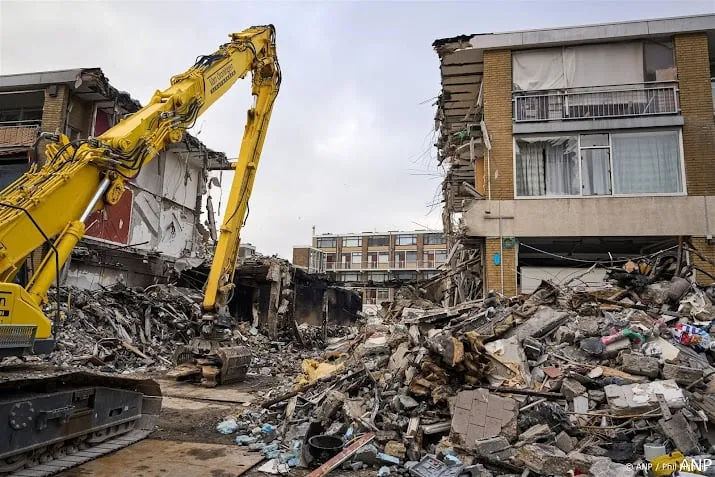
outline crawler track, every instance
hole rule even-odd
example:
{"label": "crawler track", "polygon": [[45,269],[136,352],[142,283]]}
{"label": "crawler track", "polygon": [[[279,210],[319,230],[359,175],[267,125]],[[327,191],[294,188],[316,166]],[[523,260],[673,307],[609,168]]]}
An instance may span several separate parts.
{"label": "crawler track", "polygon": [[0,436],[0,477],[43,477],[52,475],[127,446],[150,435],[161,408],[161,392],[156,381],[102,373],[68,370],[42,366],[26,366],[0,367]]}

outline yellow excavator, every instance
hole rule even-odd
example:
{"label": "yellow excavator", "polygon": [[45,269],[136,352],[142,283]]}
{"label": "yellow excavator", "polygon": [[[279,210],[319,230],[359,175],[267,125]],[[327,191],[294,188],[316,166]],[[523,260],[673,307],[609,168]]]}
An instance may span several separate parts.
{"label": "yellow excavator", "polygon": [[[230,35],[230,41],[211,54],[199,57],[187,71],[171,78],[171,86],[154,94],[148,104],[99,136],[70,141],[66,136],[42,132],[41,138],[47,140],[45,165],[34,167],[0,193],[0,357],[50,353],[54,346],[59,314],[44,315],[48,289],[59,280],[59,272],[85,231],[84,222],[93,211],[118,203],[127,182],[168,145],[180,141],[189,127],[239,79],[251,72],[254,101],[248,115],[226,211],[205,289],[200,337],[176,355],[177,364],[199,366],[205,382],[229,382],[244,377],[251,360],[250,350],[242,347],[222,347],[220,330],[227,325],[227,305],[233,293],[233,277],[239,249],[239,233],[243,225],[272,109],[280,87],[281,75],[276,53],[274,26],[256,26]],[[154,380],[38,365],[18,364],[0,367],[0,476],[49,476],[137,441],[150,434],[161,407],[161,391]],[[15,278],[29,254],[44,245],[48,251],[26,285],[17,284]]]}

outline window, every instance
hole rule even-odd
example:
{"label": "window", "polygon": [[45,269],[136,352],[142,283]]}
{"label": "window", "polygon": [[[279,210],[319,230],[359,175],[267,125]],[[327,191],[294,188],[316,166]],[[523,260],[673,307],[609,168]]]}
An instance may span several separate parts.
{"label": "window", "polygon": [[351,260],[352,257],[350,253],[342,253],[341,256],[341,262],[342,268],[350,268]]}
{"label": "window", "polygon": [[378,255],[378,263],[381,264],[388,264],[389,262],[389,256],[388,252],[379,252]]}
{"label": "window", "polygon": [[676,129],[633,133],[606,133],[553,137],[517,138],[515,142],[515,181],[517,197],[552,196],[600,196],[616,194],[659,194],[683,192],[682,163],[680,152],[680,134]]}
{"label": "window", "polygon": [[423,256],[424,260],[424,267],[427,268],[437,267],[446,261],[446,256],[447,254],[445,250],[428,250],[424,252]]}
{"label": "window", "polygon": [[424,242],[424,245],[437,245],[445,243],[445,237],[443,233],[436,233],[434,234],[424,234],[423,238]]}
{"label": "window", "polygon": [[368,275],[368,281],[373,281],[371,282],[379,283],[384,282],[387,278],[387,273],[385,272],[369,272]]}
{"label": "window", "polygon": [[388,300],[389,298],[389,289],[383,288],[379,288],[381,289],[377,289],[377,300]]}
{"label": "window", "polygon": [[371,236],[369,237],[368,238],[368,245],[369,247],[378,246],[388,246],[389,244],[389,237],[387,236]]}
{"label": "window", "polygon": [[341,272],[339,276],[340,281],[345,282],[356,282],[360,281],[360,273],[358,272]]}
{"label": "window", "polygon": [[608,134],[593,134],[591,135],[581,135],[580,140],[582,191],[583,195],[611,195],[610,170],[610,155],[609,138]]}
{"label": "window", "polygon": [[415,235],[398,235],[397,238],[396,245],[416,245],[417,243],[417,236]]}
{"label": "window", "polygon": [[345,237],[342,239],[342,243],[343,247],[358,247],[362,246],[362,237],[358,236],[353,236],[355,237]]}
{"label": "window", "polygon": [[355,269],[356,268],[362,268],[362,254],[359,252],[353,252],[351,257],[351,261],[352,263],[351,268]]}
{"label": "window", "polygon": [[683,192],[681,172],[679,135],[677,131],[662,132],[612,134],[613,165],[614,171],[614,193],[619,194],[668,193]]}
{"label": "window", "polygon": [[414,280],[416,277],[416,272],[414,271],[395,271],[394,274],[395,279],[399,280],[406,281]]}
{"label": "window", "polygon": [[329,270],[334,270],[336,267],[336,258],[337,258],[335,253],[329,253],[325,255],[326,263],[326,269]]}
{"label": "window", "polygon": [[318,238],[317,241],[317,247],[320,248],[334,248],[337,246],[337,242],[336,238]]}
{"label": "window", "polygon": [[574,136],[559,137],[521,138],[516,140],[516,187],[518,196],[567,195],[579,195],[578,176],[578,138]]}
{"label": "window", "polygon": [[423,274],[424,279],[429,279],[435,276],[440,272],[437,271],[425,271]]}
{"label": "window", "polygon": [[368,268],[377,268],[378,258],[378,252],[368,252],[367,257],[367,264]]}
{"label": "window", "polygon": [[417,251],[396,251],[395,256],[396,268],[407,268],[411,267],[413,268],[417,266]]}
{"label": "window", "polygon": [[646,82],[657,81],[672,81],[677,80],[677,75],[674,62],[674,50],[672,41],[646,41],[644,44],[644,76]]}

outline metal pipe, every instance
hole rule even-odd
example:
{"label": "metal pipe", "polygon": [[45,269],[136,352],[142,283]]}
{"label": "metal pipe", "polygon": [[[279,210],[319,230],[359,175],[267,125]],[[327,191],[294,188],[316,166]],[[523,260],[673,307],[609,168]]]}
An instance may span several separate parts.
{"label": "metal pipe", "polygon": [[110,184],[110,179],[105,177],[100,184],[95,194],[90,201],[87,207],[81,216],[79,220],[83,222],[87,219],[92,212],[94,208],[99,201],[107,190]]}

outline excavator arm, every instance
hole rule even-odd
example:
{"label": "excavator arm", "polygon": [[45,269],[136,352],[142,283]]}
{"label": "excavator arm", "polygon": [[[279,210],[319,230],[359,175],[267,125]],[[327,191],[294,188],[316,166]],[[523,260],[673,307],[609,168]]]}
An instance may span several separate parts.
{"label": "excavator arm", "polygon": [[[275,28],[271,25],[250,28],[242,32],[231,34],[229,41],[212,54],[199,57],[189,70],[172,78],[170,88],[155,92],[148,104],[98,137],[71,141],[67,137],[43,133],[42,138],[51,140],[46,149],[47,161],[41,168],[35,167],[0,193],[0,356],[28,352],[48,352],[53,348],[52,323],[42,312],[49,288],[58,277],[59,270],[85,232],[84,221],[94,210],[117,203],[121,197],[127,180],[131,179],[167,145],[180,141],[189,127],[240,78],[251,72],[255,105],[250,109],[238,161],[235,165],[235,177],[210,276],[205,292],[204,311],[214,312],[218,306],[225,306],[230,291],[237,254],[240,229],[245,217],[251,190],[272,107],[280,85],[280,71],[276,55]],[[28,255],[47,242],[49,250],[25,287],[12,282]]]}

